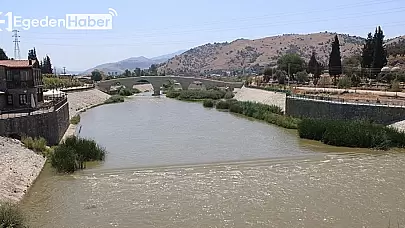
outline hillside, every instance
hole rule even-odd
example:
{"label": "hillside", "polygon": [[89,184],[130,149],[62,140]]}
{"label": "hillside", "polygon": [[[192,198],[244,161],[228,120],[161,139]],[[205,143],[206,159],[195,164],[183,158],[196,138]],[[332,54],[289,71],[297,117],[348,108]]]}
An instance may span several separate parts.
{"label": "hillside", "polygon": [[143,56],[137,57],[133,57],[123,60],[116,62],[108,63],[99,65],[90,69],[86,70],[83,74],[89,74],[94,70],[96,69],[103,72],[107,74],[110,72],[119,74],[123,73],[127,68],[131,71],[132,71],[136,68],[144,69],[148,68],[153,64],[159,64],[165,62],[169,59],[184,52],[184,50],[173,53],[164,55],[151,58],[147,58]]}
{"label": "hillside", "polygon": [[[194,48],[182,54],[170,59],[159,67],[160,72],[164,71],[168,74],[178,74],[187,73],[196,74],[212,72],[223,70],[240,70],[244,67],[247,69],[254,69],[260,66],[275,65],[279,56],[288,53],[298,53],[308,61],[313,51],[316,52],[320,61],[327,63],[331,47],[331,43],[336,33],[322,32],[324,33],[318,33],[303,35],[294,34],[277,36],[253,40],[243,39],[236,40],[230,43],[220,43],[208,44]],[[349,56],[355,54],[360,54],[363,44],[364,38],[342,34],[338,34],[341,46],[342,57]]]}

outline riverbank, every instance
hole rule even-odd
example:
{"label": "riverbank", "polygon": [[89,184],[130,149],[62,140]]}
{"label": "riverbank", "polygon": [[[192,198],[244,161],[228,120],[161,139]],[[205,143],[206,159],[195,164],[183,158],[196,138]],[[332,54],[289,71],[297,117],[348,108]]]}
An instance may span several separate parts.
{"label": "riverbank", "polygon": [[0,137],[0,201],[19,202],[39,175],[45,163],[46,159],[42,156],[37,154],[31,150],[27,149],[20,141],[13,139],[2,137]]}
{"label": "riverbank", "polygon": [[284,112],[285,110],[286,94],[284,93],[280,93],[268,91],[257,89],[243,87],[240,89],[235,89],[234,92],[235,94],[234,99],[238,100],[239,101],[248,101],[261,103],[269,105],[274,105],[280,107]]}
{"label": "riverbank", "polygon": [[[82,91],[78,92],[68,93],[69,113],[69,117],[70,119],[75,116],[91,108],[102,104],[112,96],[103,92],[97,89],[93,89],[91,90]],[[68,137],[74,135],[76,131],[77,125],[70,124],[61,141],[62,141]]]}

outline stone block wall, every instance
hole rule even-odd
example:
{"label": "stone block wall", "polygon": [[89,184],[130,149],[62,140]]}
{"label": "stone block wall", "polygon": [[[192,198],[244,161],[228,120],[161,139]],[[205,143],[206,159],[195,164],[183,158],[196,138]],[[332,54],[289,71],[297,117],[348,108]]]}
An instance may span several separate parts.
{"label": "stone block wall", "polygon": [[287,97],[286,102],[286,115],[299,118],[321,118],[328,119],[351,120],[369,120],[379,124],[389,125],[399,121],[405,120],[405,108],[394,106],[363,104],[339,103],[338,102],[324,101],[291,97]]}
{"label": "stone block wall", "polygon": [[5,136],[17,136],[42,137],[46,139],[49,145],[57,145],[63,136],[67,129],[69,125],[69,107],[67,102],[54,111],[31,115],[4,119],[0,119],[0,135]]}

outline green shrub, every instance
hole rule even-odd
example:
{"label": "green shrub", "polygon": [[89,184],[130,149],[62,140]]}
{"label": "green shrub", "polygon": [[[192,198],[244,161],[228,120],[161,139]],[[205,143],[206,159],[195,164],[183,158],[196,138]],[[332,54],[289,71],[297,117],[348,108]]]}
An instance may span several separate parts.
{"label": "green shrub", "polygon": [[118,92],[119,95],[122,96],[131,96],[135,94],[140,93],[141,91],[135,88],[121,88]]}
{"label": "green shrub", "polygon": [[76,115],[74,116],[70,119],[70,123],[74,125],[78,125],[79,124],[81,119],[80,115]]}
{"label": "green shrub", "polygon": [[315,119],[303,119],[298,127],[299,134],[301,138],[317,140],[329,145],[351,147],[386,149],[393,147],[399,147],[403,148],[405,145],[405,133],[396,130],[392,128],[379,125],[364,121],[349,121],[337,120]]}
{"label": "green shrub", "polygon": [[221,90],[215,89],[211,89],[213,90],[182,90],[180,91],[170,90],[166,93],[166,97],[171,98],[176,98],[182,100],[191,100],[189,101],[198,100],[209,99],[216,100],[224,98],[226,94],[226,92]]}
{"label": "green shrub", "polygon": [[233,92],[226,92],[223,98],[226,99],[232,99],[234,96]]}
{"label": "green shrub", "polygon": [[39,138],[26,137],[22,138],[22,143],[23,143],[25,147],[38,153],[40,153],[44,154],[47,152],[48,152],[47,142],[45,138],[41,137]]}
{"label": "green shrub", "polygon": [[177,98],[179,97],[181,92],[179,91],[172,90],[168,90],[166,94],[166,97],[171,98]]}
{"label": "green shrub", "polygon": [[230,103],[229,101],[225,101],[222,100],[218,102],[217,101],[216,108],[217,109],[225,110],[230,108]]}
{"label": "green shrub", "polygon": [[117,95],[113,95],[115,96],[112,96],[105,101],[104,100],[104,104],[120,103],[125,101],[124,97]]}
{"label": "green shrub", "polygon": [[391,87],[389,91],[392,92],[401,92],[402,90],[400,87],[400,82],[397,80],[393,80],[391,84]]}
{"label": "green shrub", "polygon": [[282,110],[277,106],[272,105],[268,105],[247,101],[244,102],[231,99],[232,100],[220,101],[216,104],[216,108],[224,110],[229,109],[230,112],[239,114],[268,122],[268,123],[272,124],[289,129],[297,129],[300,120],[292,117],[284,116]]}
{"label": "green shrub", "polygon": [[206,99],[205,101],[204,99],[203,106],[207,108],[211,108],[214,107],[214,103],[212,99]]}
{"label": "green shrub", "polygon": [[326,130],[325,122],[312,119],[303,119],[298,126],[298,128],[299,136],[302,138],[320,141],[320,139],[321,141]]}
{"label": "green shrub", "polygon": [[97,161],[104,161],[106,153],[105,149],[101,147],[93,140],[79,138],[75,136],[70,137],[66,138],[64,142],[57,147],[55,149],[51,156],[51,165],[59,172],[71,173],[79,169],[84,169],[84,162]]}
{"label": "green shrub", "polygon": [[19,206],[9,203],[4,203],[0,202],[0,228],[23,228],[27,227],[25,224],[25,219],[22,212],[21,211],[18,207]]}
{"label": "green shrub", "polygon": [[343,76],[345,77],[340,78],[338,82],[338,88],[343,89],[347,89],[351,88],[352,82],[351,83],[351,78],[347,76]]}

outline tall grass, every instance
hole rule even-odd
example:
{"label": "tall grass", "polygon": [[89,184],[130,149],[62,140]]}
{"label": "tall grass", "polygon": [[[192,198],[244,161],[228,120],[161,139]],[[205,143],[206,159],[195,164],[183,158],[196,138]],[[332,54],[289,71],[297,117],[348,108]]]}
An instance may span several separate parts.
{"label": "tall grass", "polygon": [[211,99],[205,99],[203,102],[203,106],[207,108],[211,108],[215,106],[213,105],[215,105],[213,100]]}
{"label": "tall grass", "polygon": [[392,128],[379,125],[364,121],[352,121],[315,119],[303,119],[298,126],[299,137],[307,139],[317,140],[329,145],[349,147],[369,148],[373,148],[386,150],[392,147],[405,147],[405,134]]}
{"label": "tall grass", "polygon": [[59,172],[71,173],[75,171],[80,169],[84,169],[85,162],[96,161],[103,161],[105,158],[106,150],[98,145],[94,140],[79,138],[75,136],[72,136],[65,139],[66,140],[56,148],[51,156],[51,165]]}
{"label": "tall grass", "polygon": [[276,125],[284,128],[291,129],[297,129],[300,120],[295,118],[289,117],[284,115],[280,107],[273,105],[269,105],[247,101],[239,101],[233,99],[229,100],[222,100],[216,103],[216,108],[220,110],[229,110],[229,112],[240,114],[245,116],[264,121],[268,123]]}
{"label": "tall grass", "polygon": [[119,95],[114,95],[112,96],[105,101],[104,100],[104,104],[120,103],[125,101],[124,97]]}
{"label": "tall grass", "polygon": [[74,116],[70,119],[70,123],[74,125],[78,125],[79,124],[81,119],[80,116],[81,115],[76,115]]}
{"label": "tall grass", "polygon": [[21,211],[18,207],[19,206],[9,203],[4,203],[0,202],[0,228],[28,228],[25,224],[25,219],[22,212]]}
{"label": "tall grass", "polygon": [[46,139],[42,137],[38,138],[27,137],[23,137],[22,140],[21,140],[25,147],[37,153],[41,154],[46,157],[48,156],[51,150],[47,145],[47,143]]}

